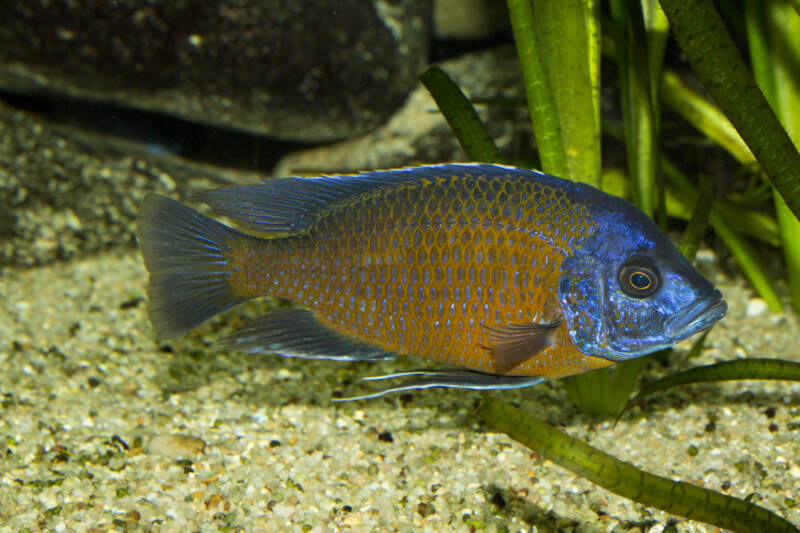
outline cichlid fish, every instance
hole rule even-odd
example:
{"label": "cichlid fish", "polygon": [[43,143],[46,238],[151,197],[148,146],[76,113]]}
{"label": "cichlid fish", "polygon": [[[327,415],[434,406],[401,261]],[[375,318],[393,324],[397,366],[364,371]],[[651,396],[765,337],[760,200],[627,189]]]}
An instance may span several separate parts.
{"label": "cichlid fish", "polygon": [[144,200],[139,219],[139,239],[150,282],[148,292],[150,319],[159,338],[180,336],[217,313],[257,296],[272,295],[292,300],[299,308],[277,309],[248,324],[226,340],[231,348],[297,357],[356,361],[384,359],[400,354],[419,355],[457,368],[406,372],[369,379],[412,377],[403,384],[362,398],[393,391],[438,386],[479,389],[524,387],[549,379],[581,373],[656,351],[704,330],[725,315],[727,307],[720,292],[693,267],[645,214],[629,203],[591,187],[537,172],[499,165],[447,164],[325,177],[273,179],[255,185],[224,188],[200,194],[200,199],[256,236],[236,231],[162,195],[150,194]]}

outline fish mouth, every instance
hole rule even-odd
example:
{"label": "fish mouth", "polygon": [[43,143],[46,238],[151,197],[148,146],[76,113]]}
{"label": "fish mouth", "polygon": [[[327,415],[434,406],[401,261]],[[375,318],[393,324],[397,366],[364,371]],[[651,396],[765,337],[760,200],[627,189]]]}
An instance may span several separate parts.
{"label": "fish mouth", "polygon": [[723,300],[722,293],[715,289],[706,295],[697,299],[689,305],[665,321],[665,331],[667,336],[671,338],[673,342],[677,342],[707,329],[714,323],[726,315],[727,309],[727,303]]}

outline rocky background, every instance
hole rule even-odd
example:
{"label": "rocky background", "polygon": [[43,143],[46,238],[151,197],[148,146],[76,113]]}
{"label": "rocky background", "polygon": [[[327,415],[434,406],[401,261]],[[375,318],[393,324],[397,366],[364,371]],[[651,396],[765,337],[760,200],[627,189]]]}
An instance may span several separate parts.
{"label": "rocky background", "polygon": [[[146,191],[157,190],[181,196],[217,183],[248,182],[260,177],[355,171],[431,162],[463,160],[464,156],[417,77],[433,61],[441,58],[443,66],[469,95],[484,97],[518,94],[519,79],[503,3],[478,0],[336,0],[220,0],[216,2],[128,0],[29,1],[0,0],[0,181],[0,265],[40,265],[132,243],[137,204]],[[524,111],[493,110],[492,133],[505,149],[512,149]]]}

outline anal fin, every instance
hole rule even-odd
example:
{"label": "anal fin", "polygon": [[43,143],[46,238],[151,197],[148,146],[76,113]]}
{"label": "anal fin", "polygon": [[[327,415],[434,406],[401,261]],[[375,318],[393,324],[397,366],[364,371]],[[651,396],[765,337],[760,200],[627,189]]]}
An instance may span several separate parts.
{"label": "anal fin", "polygon": [[380,348],[356,341],[338,333],[321,323],[310,310],[299,308],[281,308],[270,311],[262,317],[249,322],[222,341],[228,348],[254,353],[275,353],[283,356],[313,359],[329,359],[343,361],[358,361],[392,359],[396,355]]}
{"label": "anal fin", "polygon": [[489,348],[493,361],[495,371],[500,374],[505,374],[523,362],[535,356],[552,343],[552,334],[561,323],[561,320],[550,323],[538,324],[533,323],[500,325],[489,328]]}

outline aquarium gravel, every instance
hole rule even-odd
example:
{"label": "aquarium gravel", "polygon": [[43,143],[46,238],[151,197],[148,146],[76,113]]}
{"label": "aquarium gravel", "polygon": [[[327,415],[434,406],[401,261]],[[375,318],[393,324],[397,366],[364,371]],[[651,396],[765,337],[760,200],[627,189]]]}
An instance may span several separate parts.
{"label": "aquarium gravel", "polygon": [[[330,403],[331,397],[354,395],[369,389],[360,377],[421,366],[421,361],[347,364],[222,353],[213,342],[258,309],[251,306],[228,312],[184,339],[158,345],[148,322],[144,297],[146,275],[137,251],[129,250],[36,269],[4,269],[0,274],[0,453],[0,533],[24,531],[301,531],[499,531],[577,532],[646,531],[712,532],[716,528],[667,514],[620,498],[537,456],[502,434],[487,433],[472,414],[479,393],[447,390],[418,391],[369,401]],[[800,383],[750,381],[686,387],[651,397],[622,416],[619,422],[594,420],[571,407],[557,383],[502,394],[529,411],[602,449],[651,472],[680,479],[753,501],[800,525]],[[711,278],[729,301],[729,314],[708,336],[708,346],[695,361],[680,363],[691,343],[681,343],[669,369],[650,360],[644,375],[649,380],[686,366],[750,356],[799,360],[797,339],[800,329],[794,316],[768,314],[742,281],[719,274]],[[711,252],[704,251],[705,273],[718,271]]]}

